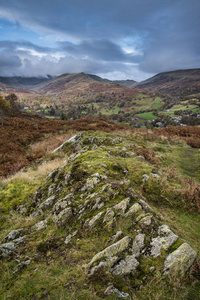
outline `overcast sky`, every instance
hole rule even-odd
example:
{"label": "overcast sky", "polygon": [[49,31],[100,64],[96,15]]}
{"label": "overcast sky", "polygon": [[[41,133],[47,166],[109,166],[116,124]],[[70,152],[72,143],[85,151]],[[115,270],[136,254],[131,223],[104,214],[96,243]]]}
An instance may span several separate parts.
{"label": "overcast sky", "polygon": [[179,69],[200,68],[200,0],[0,0],[0,76],[7,76],[19,75],[24,76],[30,76],[59,75],[65,73],[72,73],[83,72],[97,75],[111,79],[132,79],[139,81],[150,77],[156,73]]}

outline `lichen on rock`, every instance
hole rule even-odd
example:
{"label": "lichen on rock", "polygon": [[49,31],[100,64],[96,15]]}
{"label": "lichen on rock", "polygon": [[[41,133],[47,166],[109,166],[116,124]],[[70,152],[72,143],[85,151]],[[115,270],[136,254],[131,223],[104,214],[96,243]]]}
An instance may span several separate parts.
{"label": "lichen on rock", "polygon": [[88,265],[89,266],[91,267],[95,262],[103,258],[109,258],[115,256],[116,256],[127,249],[128,248],[131,241],[131,238],[128,236],[125,237],[117,242],[106,248],[102,251],[96,254],[92,259]]}
{"label": "lichen on rock", "polygon": [[157,224],[158,224],[156,220],[153,216],[152,214],[148,213],[147,214],[143,214],[136,218],[136,221],[139,225],[143,231],[147,231],[152,232],[156,230],[157,226]]}
{"label": "lichen on rock", "polygon": [[136,259],[134,255],[127,255],[127,256],[112,268],[111,271],[113,275],[124,276],[130,274],[134,274],[139,264],[139,263]]}
{"label": "lichen on rock", "polygon": [[101,217],[103,213],[104,212],[101,212],[99,213],[93,217],[93,218],[89,220],[90,219],[86,220],[86,221],[84,225],[84,228],[87,229],[92,229],[97,223]]}
{"label": "lichen on rock", "polygon": [[187,270],[191,267],[195,260],[197,256],[197,253],[191,247],[191,246],[186,243],[183,243],[182,245],[178,247],[178,249],[168,255],[164,263],[164,273],[165,275],[169,274],[178,275],[179,272],[182,276],[183,276]]}
{"label": "lichen on rock", "polygon": [[58,227],[62,227],[66,225],[72,220],[73,216],[73,212],[71,207],[68,207],[64,209],[57,215],[55,212],[51,217],[54,222],[55,222]]}
{"label": "lichen on rock", "polygon": [[142,214],[142,208],[140,204],[138,203],[136,203],[132,205],[129,209],[125,215],[126,217],[130,216],[134,216],[139,213],[141,212]]}
{"label": "lichen on rock", "polygon": [[132,253],[136,258],[140,256],[141,252],[141,251],[145,245],[145,234],[140,234],[136,235],[136,236],[133,242],[132,249]]}
{"label": "lichen on rock", "polygon": [[162,249],[164,249],[166,251],[177,241],[178,237],[178,236],[173,233],[167,225],[163,225],[158,228],[158,237],[154,238],[152,238],[151,247],[151,256],[156,257],[160,255]]}
{"label": "lichen on rock", "polygon": [[108,209],[104,217],[103,222],[106,226],[106,227],[111,228],[111,227],[116,219],[115,218],[115,213],[112,209]]}
{"label": "lichen on rock", "polygon": [[117,211],[119,213],[117,214],[121,214],[124,215],[128,207],[130,202],[130,198],[127,198],[123,200],[114,206],[113,209]]}

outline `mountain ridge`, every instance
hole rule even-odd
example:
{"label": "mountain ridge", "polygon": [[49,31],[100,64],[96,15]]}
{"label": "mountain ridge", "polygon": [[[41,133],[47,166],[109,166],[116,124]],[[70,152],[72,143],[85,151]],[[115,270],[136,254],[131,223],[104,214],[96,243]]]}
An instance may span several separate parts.
{"label": "mountain ridge", "polygon": [[198,68],[196,69],[192,69],[178,70],[159,73],[152,77],[139,83],[138,83],[136,87],[139,88],[150,91],[159,92],[165,94],[169,93],[170,95],[175,96],[182,90],[185,94],[190,93],[190,88],[194,87],[194,92],[196,87],[196,92],[200,92],[200,69]]}
{"label": "mountain ridge", "polygon": [[131,79],[123,80],[111,80],[97,76],[98,75],[88,74],[83,72],[77,73],[65,73],[58,76],[52,76],[48,75],[45,77],[26,77],[18,76],[4,77],[0,76],[0,85],[3,90],[2,84],[6,84],[7,90],[10,86],[15,87],[17,92],[17,88],[25,88],[27,93],[29,89],[36,92],[45,92],[47,87],[60,80],[63,85],[71,81],[79,79],[86,81],[86,79],[91,80],[95,82],[106,83],[112,83],[118,85],[125,86],[123,87],[142,89],[149,91],[165,93],[168,92],[173,95],[173,92],[169,90],[179,89],[180,87],[185,89],[185,84],[188,88],[189,85],[200,87],[200,69],[196,68],[197,69],[187,69],[164,72],[159,73],[147,79],[140,82]]}

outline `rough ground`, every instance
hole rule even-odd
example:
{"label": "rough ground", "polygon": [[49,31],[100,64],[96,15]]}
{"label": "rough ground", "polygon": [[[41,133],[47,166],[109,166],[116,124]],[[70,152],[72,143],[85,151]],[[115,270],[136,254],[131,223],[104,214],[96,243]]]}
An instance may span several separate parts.
{"label": "rough ground", "polygon": [[[152,144],[154,149],[147,149],[148,143],[132,136],[124,136],[92,131],[78,134],[65,143],[52,155],[65,157],[65,163],[48,174],[44,180],[33,184],[29,183],[28,192],[26,183],[16,179],[1,186],[1,241],[0,245],[1,269],[1,299],[116,299],[120,298],[133,299],[180,299],[187,299],[188,295],[198,296],[198,285],[199,267],[197,253],[199,251],[197,243],[186,240],[180,229],[178,224],[174,224],[166,213],[169,208],[178,212],[184,209],[193,213],[194,221],[199,207],[199,186],[196,182],[194,195],[183,193],[185,179],[170,168],[170,161],[167,151],[176,150],[177,156],[181,147],[189,148],[184,142],[161,140]],[[47,156],[37,164],[41,164],[48,160]],[[16,184],[21,191],[16,191]]]}

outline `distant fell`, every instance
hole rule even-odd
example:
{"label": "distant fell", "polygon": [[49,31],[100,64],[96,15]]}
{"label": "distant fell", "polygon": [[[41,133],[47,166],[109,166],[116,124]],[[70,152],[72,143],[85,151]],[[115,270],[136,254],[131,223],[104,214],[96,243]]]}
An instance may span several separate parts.
{"label": "distant fell", "polygon": [[195,92],[200,92],[200,69],[189,69],[187,70],[179,70],[167,72],[160,73],[144,81],[140,82],[137,86],[137,88],[145,89],[146,90],[155,92],[159,92],[164,94],[168,93],[173,96],[175,96],[181,94],[189,94]]}
{"label": "distant fell", "polygon": [[48,95],[53,94],[60,94],[65,95],[62,93],[67,93],[67,95],[74,95],[79,97],[85,95],[84,97],[88,97],[89,94],[92,97],[96,97],[100,93],[113,93],[117,94],[122,93],[128,96],[134,96],[135,92],[131,89],[129,89],[125,86],[120,85],[108,80],[95,75],[87,74],[82,72],[80,73],[68,74],[64,74],[47,81],[33,88],[34,91],[39,93]]}
{"label": "distant fell", "polygon": [[113,82],[122,86],[128,87],[131,88],[135,88],[137,85],[139,83],[133,80],[128,79],[126,80],[117,80],[113,81]]}
{"label": "distant fell", "polygon": [[18,76],[8,77],[2,77],[1,75],[0,79],[0,83],[6,84],[11,86],[31,89],[32,87],[37,85],[48,81],[52,79],[53,78],[52,76],[42,77],[22,77]]}

